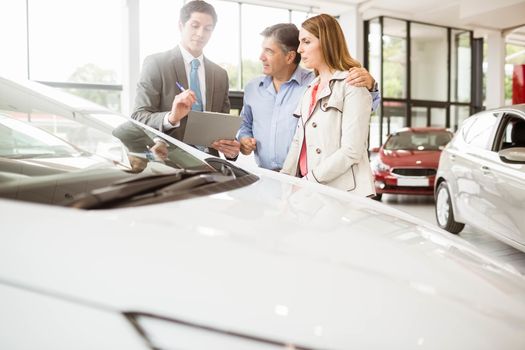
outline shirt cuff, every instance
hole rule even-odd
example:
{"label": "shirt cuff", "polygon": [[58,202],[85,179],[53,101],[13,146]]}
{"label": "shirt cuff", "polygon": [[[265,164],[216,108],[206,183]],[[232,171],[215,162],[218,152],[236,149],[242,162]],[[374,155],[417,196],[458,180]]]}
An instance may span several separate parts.
{"label": "shirt cuff", "polygon": [[175,124],[175,125],[170,122],[169,120],[169,116],[170,112],[167,112],[164,117],[163,120],[163,130],[169,130],[174,128],[178,128],[180,125],[180,121]]}
{"label": "shirt cuff", "polygon": [[252,138],[254,137],[250,134],[244,133],[240,134],[242,133],[239,133],[236,138],[238,141],[242,138],[249,137],[247,138]]}

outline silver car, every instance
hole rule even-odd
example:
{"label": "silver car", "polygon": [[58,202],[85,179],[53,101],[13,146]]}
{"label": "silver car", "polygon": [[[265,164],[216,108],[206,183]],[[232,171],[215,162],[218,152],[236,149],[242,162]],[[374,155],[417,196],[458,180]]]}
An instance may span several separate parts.
{"label": "silver car", "polygon": [[468,118],[442,153],[436,178],[435,194],[436,202],[436,217],[439,226],[453,233],[458,233],[468,224],[497,238],[525,252],[525,104],[481,112]]}

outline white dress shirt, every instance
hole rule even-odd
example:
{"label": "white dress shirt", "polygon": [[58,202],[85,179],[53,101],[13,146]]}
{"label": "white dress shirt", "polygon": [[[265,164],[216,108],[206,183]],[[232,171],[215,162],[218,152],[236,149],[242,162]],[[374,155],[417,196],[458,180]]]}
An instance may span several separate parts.
{"label": "white dress shirt", "polygon": [[[199,57],[195,57],[190,53],[179,43],[179,47],[184,61],[184,63],[188,85],[190,81],[191,63],[192,59],[198,59],[200,63],[198,70],[199,81],[201,93],[203,107],[207,106],[206,105],[206,94],[205,73],[203,57],[203,53]],[[169,112],[167,112],[164,118],[163,122],[163,126],[165,130],[167,130],[178,127],[180,126],[180,122],[174,125],[168,120]],[[189,86],[182,86],[186,89],[189,89]]]}

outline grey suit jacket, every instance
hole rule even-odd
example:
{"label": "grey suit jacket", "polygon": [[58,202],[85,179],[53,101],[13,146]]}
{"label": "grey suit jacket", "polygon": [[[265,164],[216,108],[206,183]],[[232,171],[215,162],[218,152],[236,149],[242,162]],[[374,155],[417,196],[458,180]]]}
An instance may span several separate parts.
{"label": "grey suit jacket", "polygon": [[[134,119],[166,133],[175,138],[182,140],[184,134],[187,118],[182,119],[179,127],[168,130],[163,130],[163,120],[166,113],[170,111],[175,96],[181,92],[175,82],[179,82],[185,87],[189,86],[185,69],[184,61],[179,46],[169,51],[154,54],[147,57],[144,62],[140,78],[137,86],[134,113],[130,116]],[[206,103],[205,110],[214,112],[229,113],[230,105],[228,96],[229,84],[227,72],[222,68],[204,57],[204,62],[206,89]]]}

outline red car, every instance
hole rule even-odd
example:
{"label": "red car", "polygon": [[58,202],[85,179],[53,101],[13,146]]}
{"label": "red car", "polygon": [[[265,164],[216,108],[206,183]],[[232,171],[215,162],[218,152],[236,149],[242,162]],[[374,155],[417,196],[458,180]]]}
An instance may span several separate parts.
{"label": "red car", "polygon": [[391,134],[380,148],[372,151],[377,151],[376,157],[372,159],[372,168],[374,176],[377,195],[375,199],[380,200],[383,193],[400,194],[433,195],[434,181],[442,149],[454,137],[451,132],[443,128],[403,128]]}

